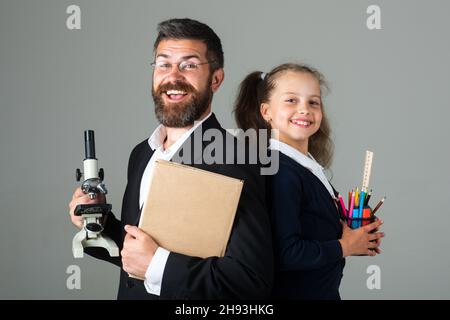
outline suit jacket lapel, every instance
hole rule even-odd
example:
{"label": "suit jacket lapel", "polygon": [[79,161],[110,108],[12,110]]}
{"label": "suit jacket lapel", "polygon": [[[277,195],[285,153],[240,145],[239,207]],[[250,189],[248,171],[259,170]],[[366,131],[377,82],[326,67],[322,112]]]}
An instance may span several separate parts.
{"label": "suit jacket lapel", "polygon": [[[203,151],[208,143],[211,143],[208,141],[203,141],[203,133],[208,129],[214,128],[215,129],[222,129],[213,112],[210,117],[203,122],[202,125],[198,126],[189,137],[182,145],[178,151],[171,160],[178,163],[182,163],[193,166],[199,165],[203,164]],[[141,153],[136,156],[136,163],[132,173],[131,183],[134,183],[128,186],[129,190],[130,205],[129,224],[138,225],[140,217],[141,211],[139,204],[140,187],[143,174],[154,152],[147,143],[146,143]],[[184,162],[181,154],[183,149],[187,151],[188,147],[191,151],[189,157]],[[195,142],[201,142],[201,146],[194,145]],[[200,140],[195,141],[194,137],[200,136]]]}
{"label": "suit jacket lapel", "polygon": [[143,174],[147,166],[149,161],[153,155],[154,152],[147,143],[140,154],[137,155],[134,169],[132,173],[130,173],[134,176],[130,179],[133,184],[129,186],[129,190],[130,204],[131,208],[129,208],[130,211],[128,216],[130,220],[129,223],[133,225],[138,225],[140,217],[141,212],[141,208],[139,207],[139,203],[140,187]]}
{"label": "suit jacket lapel", "polygon": [[[209,129],[223,130],[220,124],[214,114],[213,112],[210,117],[204,121],[201,125],[196,128],[189,137],[182,145],[171,160],[171,161],[188,165],[192,166],[196,166],[200,165],[204,163],[203,158],[203,152],[208,144],[212,142],[208,141],[204,141],[203,136],[204,132]],[[190,149],[190,154],[183,157],[183,152],[188,152]],[[198,137],[200,139],[195,139]]]}

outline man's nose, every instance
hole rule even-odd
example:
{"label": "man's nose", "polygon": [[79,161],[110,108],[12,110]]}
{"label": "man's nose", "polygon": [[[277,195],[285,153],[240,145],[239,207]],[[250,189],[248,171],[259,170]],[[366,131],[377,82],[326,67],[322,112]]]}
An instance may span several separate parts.
{"label": "man's nose", "polygon": [[184,79],[184,75],[182,73],[179,69],[178,65],[174,64],[172,64],[171,68],[168,74],[167,73],[167,77],[170,81],[174,81]]}

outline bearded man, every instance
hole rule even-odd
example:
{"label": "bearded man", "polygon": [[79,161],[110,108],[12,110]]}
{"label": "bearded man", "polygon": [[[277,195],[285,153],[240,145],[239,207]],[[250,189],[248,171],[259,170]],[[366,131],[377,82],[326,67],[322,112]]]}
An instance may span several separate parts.
{"label": "bearded man", "polygon": [[[209,257],[204,259],[170,251],[158,245],[151,237],[137,226],[148,192],[153,166],[157,159],[174,160],[186,146],[203,152],[211,142],[202,140],[199,148],[195,148],[194,133],[200,131],[200,138],[209,128],[221,132],[224,142],[231,137],[221,126],[212,111],[213,94],[218,90],[224,79],[224,60],[221,42],[216,33],[208,26],[192,19],[172,19],[160,23],[154,49],[152,96],[155,104],[155,113],[160,124],[149,138],[138,144],[131,153],[128,166],[127,184],[123,201],[120,221],[110,212],[107,217],[103,232],[114,240],[120,248],[120,257],[110,257],[104,248],[85,248],[85,252],[95,257],[112,263],[121,268],[118,299],[263,299],[269,297],[272,285],[273,259],[270,224],[264,201],[265,187],[259,165],[248,164],[226,163],[226,153],[235,150],[222,150],[223,158],[211,164],[194,151],[188,161],[182,163],[243,180],[244,184],[230,237],[224,257]],[[78,204],[103,203],[107,200],[102,196],[92,200],[78,188],[69,204],[69,211],[72,223],[79,228],[83,227],[82,218],[74,215],[74,209]],[[127,275],[132,274],[145,279],[141,281]]]}

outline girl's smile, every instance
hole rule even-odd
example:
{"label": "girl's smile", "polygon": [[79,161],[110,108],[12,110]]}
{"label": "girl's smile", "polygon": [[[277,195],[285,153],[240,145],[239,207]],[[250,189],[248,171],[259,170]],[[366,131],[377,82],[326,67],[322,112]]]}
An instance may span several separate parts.
{"label": "girl's smile", "polygon": [[294,147],[306,155],[308,152],[308,139],[319,130],[322,121],[321,94],[320,85],[317,79],[312,75],[305,72],[288,71],[280,74],[275,80],[276,84],[268,102],[261,105],[261,113],[265,120],[269,122],[272,129],[278,129],[278,135],[277,139]]}

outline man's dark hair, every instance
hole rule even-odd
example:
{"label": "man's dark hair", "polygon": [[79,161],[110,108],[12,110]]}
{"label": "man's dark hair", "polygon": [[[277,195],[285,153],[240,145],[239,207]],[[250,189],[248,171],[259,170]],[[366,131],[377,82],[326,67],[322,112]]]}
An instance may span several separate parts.
{"label": "man's dark hair", "polygon": [[158,24],[158,35],[154,45],[154,52],[162,40],[175,39],[190,39],[203,41],[207,47],[207,53],[206,53],[208,61],[216,61],[210,64],[211,68],[211,72],[224,67],[224,57],[221,42],[216,33],[207,25],[195,20],[185,18],[183,19],[169,19]]}

